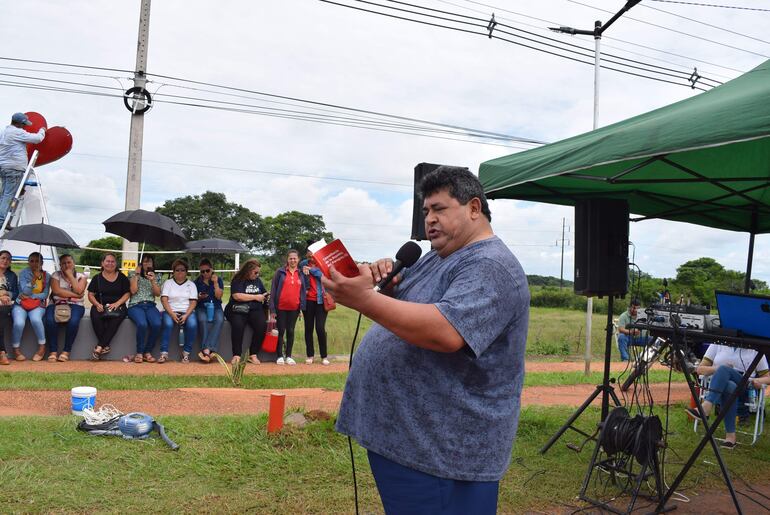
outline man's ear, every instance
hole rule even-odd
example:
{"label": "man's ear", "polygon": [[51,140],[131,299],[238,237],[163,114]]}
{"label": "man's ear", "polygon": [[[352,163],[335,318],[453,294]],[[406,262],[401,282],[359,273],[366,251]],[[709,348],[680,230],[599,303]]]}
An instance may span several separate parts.
{"label": "man's ear", "polygon": [[478,219],[479,216],[483,216],[482,211],[481,202],[478,197],[473,197],[468,203],[470,211],[471,218],[474,220]]}

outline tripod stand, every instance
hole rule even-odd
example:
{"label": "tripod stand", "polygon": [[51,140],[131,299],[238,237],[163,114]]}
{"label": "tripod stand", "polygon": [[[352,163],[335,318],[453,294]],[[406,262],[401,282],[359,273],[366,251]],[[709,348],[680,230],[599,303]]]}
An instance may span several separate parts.
{"label": "tripod stand", "polygon": [[596,386],[595,390],[573,414],[569,418],[540,450],[540,454],[545,454],[556,441],[569,429],[570,429],[590,439],[592,436],[577,428],[572,425],[582,414],[589,405],[600,395],[602,396],[601,414],[601,418],[600,422],[604,422],[607,418],[609,411],[609,402],[611,398],[616,408],[622,404],[615,393],[614,388],[610,383],[610,370],[612,343],[613,326],[612,322],[613,312],[614,296],[608,295],[608,310],[605,343],[605,353],[603,379],[602,384]]}

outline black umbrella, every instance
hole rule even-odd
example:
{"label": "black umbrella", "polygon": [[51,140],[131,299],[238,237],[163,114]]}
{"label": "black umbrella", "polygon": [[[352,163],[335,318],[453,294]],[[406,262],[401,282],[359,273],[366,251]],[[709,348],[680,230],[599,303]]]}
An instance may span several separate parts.
{"label": "black umbrella", "polygon": [[217,238],[212,238],[210,239],[205,239],[188,242],[185,247],[186,251],[197,253],[246,253],[249,251],[243,245],[236,241]]}
{"label": "black umbrella", "polygon": [[121,212],[111,217],[103,222],[106,231],[124,238],[132,242],[148,243],[166,249],[180,249],[184,247],[186,239],[180,227],[170,218],[159,213],[138,209]]}
{"label": "black umbrella", "polygon": [[7,232],[1,239],[28,242],[41,245],[47,245],[64,248],[79,248],[79,245],[72,239],[70,235],[60,228],[50,225],[42,223],[36,223],[19,226]]}

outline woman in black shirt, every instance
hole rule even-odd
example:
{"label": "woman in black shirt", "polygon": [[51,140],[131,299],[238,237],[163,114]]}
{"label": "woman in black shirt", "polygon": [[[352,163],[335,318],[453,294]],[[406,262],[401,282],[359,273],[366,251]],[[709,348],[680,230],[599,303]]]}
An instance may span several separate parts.
{"label": "woman in black shirt", "polygon": [[101,264],[101,272],[92,279],[88,288],[88,297],[91,304],[90,316],[94,332],[97,338],[97,344],[92,353],[92,359],[98,360],[103,356],[110,352],[110,343],[126,315],[126,304],[130,297],[130,284],[128,278],[117,270],[117,262],[114,254],[108,253],[103,256]]}
{"label": "woman in black shirt", "polygon": [[266,328],[265,302],[269,296],[259,276],[260,264],[255,258],[246,261],[233,278],[231,284],[231,298],[225,309],[225,316],[231,323],[232,364],[240,362],[243,343],[243,335],[247,324],[252,327],[253,332],[248,361],[253,364],[259,364],[258,354],[264,339]]}

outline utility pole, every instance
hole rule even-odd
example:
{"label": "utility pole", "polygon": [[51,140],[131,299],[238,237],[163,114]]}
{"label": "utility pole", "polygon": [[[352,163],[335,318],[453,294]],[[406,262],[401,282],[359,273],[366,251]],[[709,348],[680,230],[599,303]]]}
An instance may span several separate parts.
{"label": "utility pole", "polygon": [[[599,110],[600,72],[601,48],[601,38],[603,33],[618,19],[627,11],[640,2],[642,0],[627,0],[625,5],[603,25],[601,21],[595,21],[594,30],[582,30],[569,27],[549,27],[553,32],[565,33],[573,35],[589,35],[594,37],[595,42],[594,91],[593,130],[598,129]],[[593,301],[592,297],[587,297],[586,320],[585,352],[584,356],[585,364],[585,375],[590,375],[591,355],[591,339],[592,323]]]}
{"label": "utility pole", "polygon": [[[134,87],[128,90],[124,95],[125,106],[131,111],[131,120],[125,201],[125,210],[140,209],[142,160],[144,117],[145,112],[149,109],[151,100],[145,88],[147,80],[146,75],[151,0],[141,0],[141,7],[139,23],[138,39],[134,80]],[[130,242],[124,239],[122,249],[122,268],[131,270],[136,267],[138,244]]]}
{"label": "utility pole", "polygon": [[561,242],[561,260],[560,283],[560,289],[564,288],[563,287],[563,283],[564,261],[564,252],[565,234],[566,218],[563,217],[562,235]]}

